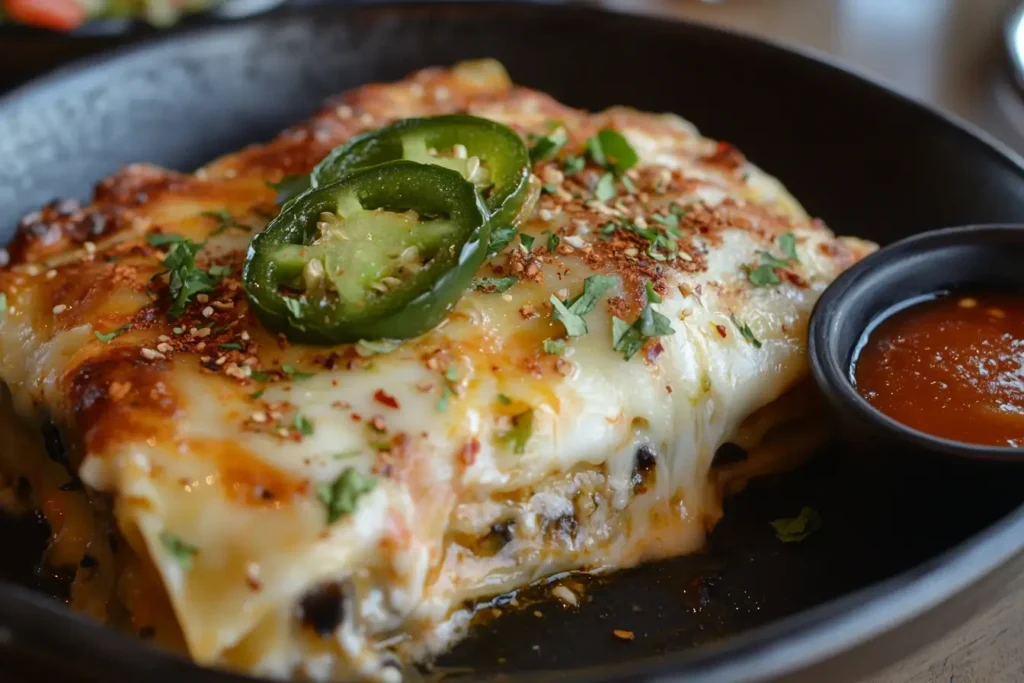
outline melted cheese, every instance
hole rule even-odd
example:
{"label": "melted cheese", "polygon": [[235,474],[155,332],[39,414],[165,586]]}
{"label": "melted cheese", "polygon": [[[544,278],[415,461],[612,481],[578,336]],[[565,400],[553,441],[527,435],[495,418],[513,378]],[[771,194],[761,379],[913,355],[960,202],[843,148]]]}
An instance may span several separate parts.
{"label": "melted cheese", "polygon": [[[14,408],[23,419],[52,419],[64,429],[77,474],[87,486],[64,517],[71,524],[91,524],[90,502],[110,500],[114,522],[130,550],[98,594],[121,597],[136,629],[150,626],[165,643],[181,640],[196,661],[272,676],[396,676],[388,651],[419,658],[448,645],[466,623],[465,600],[488,597],[564,570],[616,568],[696,549],[720,513],[720,492],[808,451],[823,435],[814,428],[745,467],[709,476],[715,450],[732,439],[755,453],[775,426],[807,415],[809,404],[786,396],[806,374],[804,332],[810,309],[825,285],[872,246],[836,237],[808,217],[778,182],[679,118],[618,108],[597,115],[579,112],[510,82],[498,65],[486,62],[421,72],[398,84],[365,86],[271,143],[225,157],[189,177],[138,165],[103,183],[92,205],[67,211],[53,206],[25,220],[0,278],[9,305],[0,326],[0,374],[10,387]],[[522,271],[522,280],[503,295],[469,290],[440,327],[389,352],[365,358],[352,346],[328,349],[282,344],[249,314],[235,274],[177,322],[167,321],[167,296],[147,294],[148,281],[161,271],[160,254],[142,239],[155,230],[207,241],[200,261],[238,266],[250,237],[275,209],[266,181],[309,170],[335,143],[398,118],[460,110],[502,121],[525,133],[547,133],[551,119],[562,121],[577,149],[602,126],[623,132],[642,159],[631,175],[640,192],[599,207],[585,197],[600,173],[591,169],[541,200],[522,230],[543,244],[552,230],[564,245],[553,254],[506,251],[485,267],[484,277]],[[599,228],[613,217],[648,220],[674,203],[686,207],[684,255],[663,265],[602,236]],[[546,304],[552,293],[574,296],[595,271],[620,275],[619,283],[586,319],[591,333],[567,342],[564,356],[545,354],[540,345],[563,331]],[[611,347],[612,313],[632,321],[645,304],[644,281],[655,281],[675,334],[652,341],[628,362]],[[348,468],[377,481],[352,512],[331,525],[317,491]],[[787,231],[796,235],[798,259],[778,286],[752,287],[744,270]],[[297,605],[324,585],[342,584],[343,619],[325,638],[297,619]],[[514,414],[533,410],[533,431],[520,454],[501,438]],[[8,473],[29,471],[27,450],[3,455]],[[146,605],[137,596],[159,583],[169,600]],[[546,184],[560,179],[552,161],[533,170]],[[656,452],[653,468],[638,474],[639,448]],[[195,550],[184,563],[167,542],[172,536]],[[207,213],[224,211],[246,228],[226,227]],[[276,373],[274,382],[253,381],[253,369]],[[130,326],[106,344],[95,333]],[[38,488],[51,491],[60,467],[48,462],[50,484]],[[95,544],[100,529],[77,531]],[[87,610],[110,618],[103,604]],[[103,230],[82,230],[101,218]]]}

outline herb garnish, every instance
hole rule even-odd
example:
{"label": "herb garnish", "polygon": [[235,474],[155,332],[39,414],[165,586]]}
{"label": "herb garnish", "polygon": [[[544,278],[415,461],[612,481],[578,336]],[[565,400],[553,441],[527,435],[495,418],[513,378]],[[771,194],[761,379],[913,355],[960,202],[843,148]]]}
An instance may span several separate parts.
{"label": "herb garnish", "polygon": [[488,253],[488,258],[492,257],[502,251],[511,241],[518,232],[518,227],[512,226],[505,226],[494,230],[491,235]]}
{"label": "herb garnish", "polygon": [[519,235],[522,248],[528,252],[532,249],[535,239],[534,237],[526,234],[521,234]]}
{"label": "herb garnish", "polygon": [[383,339],[377,340],[359,340],[356,345],[356,352],[363,357],[368,357],[379,354],[384,354],[392,352],[400,345],[399,341]]}
{"label": "herb garnish", "polygon": [[529,409],[512,417],[510,429],[496,437],[497,442],[504,445],[511,445],[515,454],[523,454],[525,451],[525,446],[533,434],[534,413],[533,409]]}
{"label": "herb garnish", "polygon": [[732,314],[730,314],[730,319],[743,337],[756,348],[761,348],[762,344],[760,340],[757,339],[747,323],[742,323]]}
{"label": "herb garnish", "polygon": [[6,313],[7,309],[7,298],[6,293],[0,292],[0,313]]}
{"label": "herb garnish", "polygon": [[779,258],[766,251],[757,251],[761,261],[756,267],[744,266],[749,280],[754,286],[778,285],[781,281],[777,274],[775,269],[782,269],[799,262],[796,252],[796,238],[792,232],[788,232],[777,238],[777,243],[785,254],[786,258]]}
{"label": "herb garnish", "polygon": [[232,350],[236,350],[240,351],[244,350],[244,346],[240,343],[236,342],[228,342],[219,344],[219,348],[223,349]]}
{"label": "herb garnish", "polygon": [[164,531],[160,533],[159,539],[166,550],[186,572],[192,568],[195,555],[198,553],[198,548],[186,543],[179,537],[169,532]]}
{"label": "herb garnish", "polygon": [[506,291],[519,281],[517,276],[510,276],[499,278],[482,278],[473,281],[473,288],[477,290],[492,293],[502,293]]}
{"label": "herb garnish", "polygon": [[552,355],[560,355],[564,353],[566,343],[564,339],[545,339],[542,344],[542,348],[545,353]]}
{"label": "herb garnish", "polygon": [[582,156],[570,156],[565,159],[563,166],[563,172],[567,175],[573,175],[580,172],[585,168],[586,162]]}
{"label": "herb garnish", "polygon": [[363,475],[351,467],[347,467],[333,482],[320,485],[317,490],[319,498],[327,508],[327,524],[332,524],[345,516],[354,512],[358,499],[373,490],[376,484],[376,479]]}
{"label": "herb garnish", "polygon": [[562,322],[566,329],[568,335],[573,337],[585,335],[589,331],[583,317],[593,310],[599,297],[619,281],[616,276],[596,275],[591,275],[584,280],[584,291],[564,304],[554,294],[550,298],[550,302],[554,308],[553,317]]}
{"label": "herb garnish", "polygon": [[498,402],[504,405],[508,405],[512,403],[512,399],[503,393],[499,393],[497,396]]}
{"label": "herb garnish", "polygon": [[610,173],[606,173],[600,178],[595,190],[595,196],[600,202],[605,202],[615,197],[617,195],[614,184],[614,176]]}
{"label": "herb garnish", "polygon": [[568,141],[568,136],[564,128],[560,127],[547,135],[538,138],[536,142],[530,151],[530,159],[533,164],[554,157]]}
{"label": "herb garnish", "polygon": [[547,248],[550,254],[554,254],[560,242],[560,237],[555,233],[549,230],[544,232],[548,234],[547,243]]}
{"label": "herb garnish", "polygon": [[209,233],[210,236],[218,235],[230,228],[236,228],[240,230],[249,231],[251,227],[240,224],[229,212],[224,209],[214,211],[206,211],[202,212],[202,216],[217,221],[218,225],[214,230]]}
{"label": "herb garnish", "polygon": [[646,285],[647,302],[652,303],[662,303],[662,298],[656,291],[652,282],[647,280]]}
{"label": "herb garnish", "polygon": [[130,324],[127,324],[108,333],[101,333],[98,331],[94,331],[94,334],[97,339],[108,344],[116,337],[130,329]]}
{"label": "herb garnish", "polygon": [[444,377],[445,381],[442,385],[442,395],[438,402],[436,407],[439,412],[445,412],[448,408],[450,397],[453,393],[452,385],[457,383],[459,380],[457,372],[454,367],[449,367],[446,371]]}
{"label": "herb garnish", "polygon": [[281,369],[284,374],[291,380],[298,381],[310,378],[314,376],[314,374],[301,372],[297,370],[292,366],[287,364],[282,364]]}
{"label": "herb garnish", "polygon": [[314,426],[311,421],[300,413],[296,413],[293,420],[293,427],[295,431],[304,436],[311,436],[314,432]]}
{"label": "herb garnish", "polygon": [[649,303],[643,310],[635,322],[631,325],[616,316],[613,316],[613,347],[615,351],[621,353],[624,359],[628,361],[638,352],[649,339],[657,337],[669,336],[675,333],[668,318],[654,310]]}
{"label": "herb garnish", "polygon": [[213,290],[220,277],[203,270],[196,265],[195,257],[205,243],[199,243],[175,234],[152,234],[147,236],[147,241],[153,246],[170,246],[163,262],[166,269],[159,274],[168,274],[168,291],[173,302],[168,311],[168,318],[173,321],[182,316],[196,294]]}
{"label": "herb garnish", "polygon": [[595,163],[614,172],[617,176],[621,176],[624,172],[635,166],[638,161],[638,156],[625,137],[616,131],[604,128],[588,140],[587,145],[588,152]]}
{"label": "herb garnish", "polygon": [[803,541],[812,533],[821,528],[822,522],[820,515],[815,509],[804,506],[797,517],[791,518],[780,518],[769,523],[775,530],[777,538],[781,541],[786,543]]}

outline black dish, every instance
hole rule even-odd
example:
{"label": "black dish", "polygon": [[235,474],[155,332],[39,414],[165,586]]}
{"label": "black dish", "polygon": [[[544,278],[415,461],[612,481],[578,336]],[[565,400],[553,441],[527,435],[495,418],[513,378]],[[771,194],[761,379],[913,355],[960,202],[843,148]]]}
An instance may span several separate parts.
{"label": "black dish", "polygon": [[[780,177],[812,213],[824,217],[836,231],[886,242],[938,226],[1012,221],[1024,216],[1024,168],[1009,153],[951,120],[840,69],[760,41],[700,26],[546,4],[447,4],[323,8],[309,13],[287,11],[247,22],[174,35],[51,76],[0,99],[0,227],[10,232],[19,216],[56,196],[87,197],[98,180],[128,161],[147,160],[186,170],[247,143],[262,140],[314,110],[327,95],[373,80],[398,78],[423,66],[482,56],[501,58],[515,79],[579,107],[598,108],[618,103],[682,113],[713,137],[733,142],[758,164]],[[754,485],[731,502],[705,553],[627,571],[594,585],[577,614],[551,605],[498,619],[441,660],[448,667],[473,667],[480,677],[509,673],[515,681],[645,680],[669,675],[694,683],[775,679],[791,681],[850,681],[910,653],[994,600],[1024,565],[1024,488],[1006,476],[945,462],[922,469],[916,460],[831,448],[798,473]],[[52,679],[220,682],[238,679],[192,666],[76,617],[42,595],[0,583],[0,634],[5,652]],[[767,522],[795,515],[804,504],[818,508],[826,524],[802,544],[781,545]],[[21,564],[11,563],[8,572],[31,582],[32,544],[26,543]],[[634,630],[635,642],[615,641],[613,628]]]}
{"label": "black dish", "polygon": [[859,342],[871,325],[897,305],[933,293],[947,291],[1024,291],[1024,225],[990,225],[947,229],[913,236],[888,246],[866,258],[841,275],[819,299],[810,320],[808,353],[813,376],[822,392],[832,405],[850,439],[880,439],[894,447],[978,461],[1024,462],[1024,450],[967,444],[929,435],[901,424],[872,407],[857,391],[850,378]]}

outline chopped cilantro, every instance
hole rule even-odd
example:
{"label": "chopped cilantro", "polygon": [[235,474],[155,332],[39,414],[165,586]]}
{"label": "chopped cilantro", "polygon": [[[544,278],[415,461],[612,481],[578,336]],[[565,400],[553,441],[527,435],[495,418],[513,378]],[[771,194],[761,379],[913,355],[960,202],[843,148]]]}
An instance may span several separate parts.
{"label": "chopped cilantro", "polygon": [[327,523],[332,524],[355,510],[358,499],[362,496],[372,491],[376,484],[376,480],[372,477],[364,475],[351,467],[347,467],[336,479],[329,483],[320,484],[317,491],[319,498],[327,508]]}
{"label": "chopped cilantro", "polygon": [[449,367],[445,373],[445,378],[450,382],[457,382],[459,379],[457,371],[454,367]]}
{"label": "chopped cilantro", "polygon": [[586,162],[584,158],[580,156],[571,156],[566,158],[563,165],[563,172],[567,175],[573,175],[580,172],[585,168]]}
{"label": "chopped cilantro", "polygon": [[101,333],[98,331],[93,331],[97,339],[105,343],[110,343],[115,338],[126,331],[130,329],[130,325],[127,324],[108,333]]}
{"label": "chopped cilantro", "polygon": [[356,343],[356,352],[363,357],[368,357],[379,354],[384,354],[392,352],[400,345],[399,341],[384,339],[378,340],[361,340]]}
{"label": "chopped cilantro", "polygon": [[300,372],[292,366],[287,364],[282,364],[281,369],[290,379],[297,381],[307,379],[313,377],[315,374]]}
{"label": "chopped cilantro", "polygon": [[211,265],[207,272],[212,276],[216,278],[222,278],[227,275],[231,273],[232,267],[228,265]]}
{"label": "chopped cilantro", "polygon": [[276,183],[268,182],[266,184],[269,188],[277,192],[274,203],[280,206],[301,194],[311,187],[309,175],[294,175],[292,176],[285,176],[281,181]]}
{"label": "chopped cilantro", "polygon": [[253,392],[250,394],[250,398],[257,400],[263,396],[265,390],[264,389],[260,389],[260,390]]}
{"label": "chopped cilantro", "polygon": [[612,222],[608,222],[601,226],[600,231],[600,235],[607,237],[613,235],[619,227],[616,223]]}
{"label": "chopped cilantro", "polygon": [[547,135],[538,138],[536,142],[530,151],[530,161],[535,164],[541,161],[555,157],[568,141],[568,136],[564,129],[560,127]]}
{"label": "chopped cilantro", "polygon": [[5,313],[7,309],[7,298],[6,293],[0,292],[0,313]]}
{"label": "chopped cilantro", "polygon": [[638,160],[638,155],[623,135],[613,130],[604,129],[588,140],[587,149],[592,159],[599,165],[615,172],[616,175],[620,175],[637,164]]}
{"label": "chopped cilantro", "polygon": [[800,263],[796,250],[796,237],[792,232],[788,232],[778,237],[777,242],[780,248],[787,256],[790,261]]}
{"label": "chopped cilantro", "polygon": [[265,382],[274,379],[274,375],[268,372],[264,371],[253,371],[250,376],[254,381]]}
{"label": "chopped cilantro", "polygon": [[781,541],[787,543],[803,541],[812,533],[821,528],[822,522],[820,515],[815,509],[804,506],[797,517],[791,518],[782,518],[775,520],[770,523],[775,530],[777,538]]}
{"label": "chopped cilantro", "polygon": [[765,251],[759,251],[758,253],[761,258],[761,263],[769,266],[773,268],[784,268],[791,264],[789,260],[780,259]]}
{"label": "chopped cilantro", "polygon": [[226,210],[221,209],[216,211],[204,211],[201,216],[215,220],[218,224],[216,228],[210,232],[210,236],[214,236],[219,234],[230,228],[235,228],[249,232],[250,228],[237,222],[235,218]]}
{"label": "chopped cilantro", "polygon": [[343,451],[336,453],[332,456],[332,459],[337,460],[346,459],[360,455],[362,451],[358,448],[350,448]]}
{"label": "chopped cilantro", "polygon": [[446,412],[448,408],[451,394],[451,390],[447,383],[442,385],[442,394],[436,405],[437,412]]}
{"label": "chopped cilantro", "polygon": [[530,251],[532,249],[535,239],[534,237],[526,234],[520,234],[520,239],[522,246],[526,251]]}
{"label": "chopped cilantro", "polygon": [[677,228],[679,225],[679,217],[676,215],[671,213],[667,215],[655,214],[652,216],[653,220],[667,227]]}
{"label": "chopped cilantro", "polygon": [[606,202],[616,196],[616,192],[614,182],[614,176],[610,173],[605,173],[600,179],[595,190],[595,195],[598,200],[602,202]]}
{"label": "chopped cilantro", "polygon": [[311,436],[314,432],[314,426],[311,421],[300,413],[296,413],[293,422],[293,427],[295,431],[304,436]]}
{"label": "chopped cilantro", "polygon": [[547,247],[548,251],[553,254],[557,248],[560,242],[559,236],[555,233],[550,231],[545,231],[548,232]]}
{"label": "chopped cilantro", "polygon": [[557,185],[551,183],[542,185],[541,189],[543,193],[550,194],[556,194],[559,189]]}
{"label": "chopped cilantro", "polygon": [[503,393],[499,393],[497,397],[499,403],[504,405],[508,405],[512,403],[512,399]]}
{"label": "chopped cilantro", "polygon": [[503,293],[519,281],[517,276],[509,276],[500,278],[484,278],[478,279],[473,282],[474,289],[492,293]]}
{"label": "chopped cilantro", "polygon": [[542,344],[542,348],[545,353],[553,355],[560,355],[564,353],[566,343],[564,339],[545,339]]}
{"label": "chopped cilantro", "polygon": [[647,280],[646,285],[646,290],[648,303],[662,303],[662,298],[655,290],[652,282]]}
{"label": "chopped cilantro", "polygon": [[527,443],[532,436],[534,423],[534,412],[532,408],[511,418],[511,427],[505,432],[496,437],[497,442],[504,445],[510,445],[515,454],[523,454]]}
{"label": "chopped cilantro", "polygon": [[632,180],[626,175],[622,175],[620,179],[624,187],[628,193],[632,194],[636,194],[638,190],[636,186]]}
{"label": "chopped cilantro", "polygon": [[649,303],[643,310],[635,322],[631,325],[616,316],[613,316],[613,347],[615,351],[621,353],[626,361],[630,360],[643,346],[650,338],[673,335],[675,332],[668,317],[656,312]]}
{"label": "chopped cilantro", "polygon": [[493,231],[491,235],[488,253],[488,257],[492,257],[503,250],[511,241],[518,231],[518,227],[514,226],[504,226]]}
{"label": "chopped cilantro", "polygon": [[196,266],[195,257],[204,245],[177,235],[152,234],[147,236],[149,243],[155,246],[170,245],[163,263],[168,277],[168,289],[172,302],[167,314],[170,320],[175,320],[182,316],[195,295],[202,292],[212,291],[218,279]]}
{"label": "chopped cilantro", "polygon": [[562,322],[569,336],[581,336],[587,333],[588,329],[583,317],[592,311],[596,305],[597,299],[619,281],[615,276],[593,275],[585,279],[583,292],[564,304],[556,296],[552,295],[550,301],[554,309],[553,317]]}
{"label": "chopped cilantro", "polygon": [[676,203],[672,203],[669,209],[671,214],[675,216],[680,217],[686,215],[690,210],[690,206],[683,206]]}
{"label": "chopped cilantro", "polygon": [[220,343],[219,347],[223,349],[234,350],[243,351],[245,347],[241,344],[236,342]]}
{"label": "chopped cilantro", "polygon": [[195,555],[198,553],[198,548],[186,543],[178,536],[166,531],[162,531],[159,537],[162,544],[165,549],[177,562],[185,572],[192,568]]}
{"label": "chopped cilantro", "polygon": [[746,266],[748,280],[755,286],[759,287],[763,286],[778,285],[781,281],[773,267],[766,264],[762,264],[754,268]]}
{"label": "chopped cilantro", "polygon": [[741,324],[739,320],[736,319],[734,315],[730,314],[730,318],[735,327],[736,327],[744,338],[756,348],[761,348],[762,344],[755,336],[748,324],[744,323]]}

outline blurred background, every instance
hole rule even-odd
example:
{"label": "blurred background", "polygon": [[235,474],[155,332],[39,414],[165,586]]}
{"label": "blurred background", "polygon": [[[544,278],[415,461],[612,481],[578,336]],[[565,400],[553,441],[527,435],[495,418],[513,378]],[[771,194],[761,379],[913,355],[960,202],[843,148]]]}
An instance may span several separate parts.
{"label": "blurred background", "polygon": [[[695,20],[756,34],[830,55],[850,66],[892,85],[908,95],[936,104],[982,127],[1024,153],[1024,103],[1016,86],[1007,47],[1007,31],[1020,0],[569,0],[575,4],[588,4],[624,11]],[[294,11],[308,5],[329,2],[341,4],[354,0],[0,0],[0,92],[75,58],[167,31],[178,31],[205,24],[239,20],[257,14]]]}

